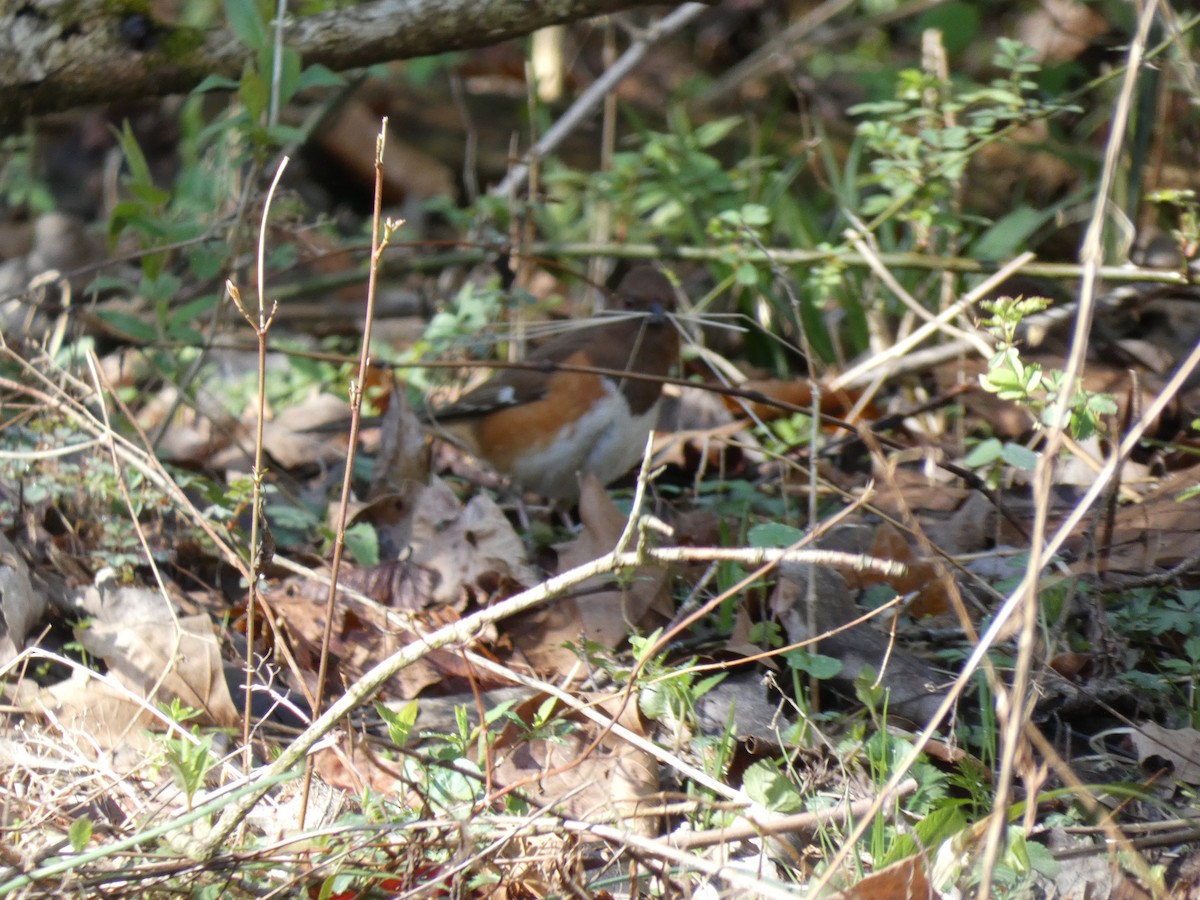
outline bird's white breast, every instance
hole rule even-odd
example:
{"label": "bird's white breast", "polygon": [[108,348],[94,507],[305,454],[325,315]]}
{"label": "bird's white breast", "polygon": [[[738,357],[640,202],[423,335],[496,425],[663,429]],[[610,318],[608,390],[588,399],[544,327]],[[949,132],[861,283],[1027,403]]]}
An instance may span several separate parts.
{"label": "bird's white breast", "polygon": [[632,416],[625,397],[614,382],[604,380],[604,396],[595,401],[584,415],[566,425],[542,449],[522,454],[512,467],[513,480],[529,490],[551,497],[572,497],[578,494],[577,474],[592,473],[605,485],[628,471],[642,458],[647,436],[657,421],[658,403],[640,415]]}

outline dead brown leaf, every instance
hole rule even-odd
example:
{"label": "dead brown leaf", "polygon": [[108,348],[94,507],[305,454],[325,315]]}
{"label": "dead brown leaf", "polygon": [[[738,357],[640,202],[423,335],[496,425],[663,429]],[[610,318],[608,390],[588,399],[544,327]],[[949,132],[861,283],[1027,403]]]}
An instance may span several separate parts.
{"label": "dead brown leaf", "polygon": [[498,506],[490,497],[482,494],[474,495],[464,508],[451,490],[441,479],[433,478],[417,498],[412,525],[412,560],[441,577],[433,595],[437,602],[454,606],[461,610],[468,598],[481,593],[486,596],[503,588],[509,593],[531,586],[539,580],[527,560],[524,544]]}
{"label": "dead brown leaf", "polygon": [[[525,791],[547,803],[554,803],[567,815],[591,821],[605,814],[642,835],[657,834],[657,821],[637,814],[659,790],[658,763],[652,756],[609,733],[601,738],[597,747],[588,755],[583,755],[596,739],[599,726],[540,694],[522,703],[514,712],[522,724],[509,721],[494,745],[493,779],[501,786],[521,785]],[[635,701],[616,698],[594,704],[633,732],[644,734]],[[529,729],[539,720],[552,736],[529,735]],[[557,727],[563,723],[571,723],[569,730]]]}
{"label": "dead brown leaf", "polygon": [[[427,199],[437,196],[454,196],[457,192],[456,179],[453,171],[443,162],[411,145],[398,135],[392,132],[384,145],[382,162],[384,202],[389,205],[396,205],[413,198]],[[359,99],[351,98],[348,102],[341,104],[334,116],[314,137],[324,151],[364,186],[370,185],[374,178],[374,150],[380,123],[379,117]]]}
{"label": "dead brown leaf", "polygon": [[925,900],[936,896],[929,882],[923,857],[918,855],[907,858],[865,877],[852,888],[835,896],[839,900]]}
{"label": "dead brown leaf", "polygon": [[79,668],[70,678],[43,689],[21,703],[48,716],[66,731],[87,735],[87,742],[79,742],[79,746],[91,746],[102,752],[128,751],[140,758],[152,749],[155,742],[149,731],[158,721],[144,704],[86,671]]}
{"label": "dead brown leaf", "polygon": [[204,711],[211,722],[221,727],[233,727],[241,719],[229,693],[215,629],[206,615],[179,617],[174,615],[168,600],[156,592],[138,588],[120,588],[104,592],[99,614],[88,626],[76,629],[76,637],[89,653],[103,659],[111,675],[138,696],[147,697],[154,690],[153,701],[160,702],[176,698],[190,707]]}
{"label": "dead brown leaf", "polygon": [[[1134,573],[1137,577],[1173,566],[1196,555],[1200,545],[1196,532],[1200,526],[1200,494],[1185,500],[1178,499],[1185,491],[1195,486],[1200,477],[1196,468],[1175,472],[1137,504],[1124,504],[1116,508],[1110,542],[1107,525],[1098,529],[1092,524],[1085,525],[1066,542],[1067,549],[1078,562],[1072,564],[1072,572],[1089,573],[1098,565],[1102,571]],[[1097,563],[1097,544],[1108,542]]]}
{"label": "dead brown leaf", "polygon": [[1092,41],[1104,34],[1110,26],[1100,13],[1075,0],[1044,0],[1019,18],[1018,39],[1037,52],[1038,60],[1046,62],[1059,62],[1074,59],[1091,45]]}
{"label": "dead brown leaf", "polygon": [[[327,785],[343,790],[353,795],[361,796],[365,788],[386,796],[402,796],[408,788],[400,776],[400,763],[384,761],[361,741],[343,735],[343,739],[334,745],[323,748],[314,754],[314,767],[316,772]],[[419,804],[421,798],[412,798]]]}
{"label": "dead brown leaf", "polygon": [[[343,593],[335,605],[334,622],[330,640],[332,690],[339,692],[380,661],[418,639],[417,629],[430,631],[457,619],[457,614],[447,606],[417,615],[413,631],[391,622],[383,605]],[[320,586],[311,590],[278,590],[267,596],[266,601],[291,638],[293,653],[310,687],[314,687],[324,629],[325,595]],[[381,699],[411,699],[429,687],[454,678],[466,679],[471,675],[460,655],[452,649],[437,649],[401,670],[385,684],[380,693]],[[349,574],[348,582],[370,581],[372,576],[360,570]],[[415,568],[410,562],[389,564],[388,568],[399,566],[406,570]]]}
{"label": "dead brown leaf", "polygon": [[[547,671],[565,672],[579,659],[574,649],[587,640],[612,649],[622,644],[632,629],[643,627],[655,615],[665,621],[671,612],[666,570],[644,565],[630,573],[617,585],[611,576],[598,576],[580,585],[574,595],[513,619],[505,628],[516,646],[536,669]],[[625,527],[626,519],[594,475],[583,480],[580,502],[581,532],[573,541],[558,547],[560,572],[582,565],[612,551]]]}
{"label": "dead brown leaf", "polygon": [[430,474],[430,452],[425,433],[409,401],[406,391],[394,385],[390,393],[388,406],[381,425],[380,445],[375,457],[375,469],[367,497],[375,498],[389,492],[397,486],[411,482],[426,483]]}
{"label": "dead brown leaf", "polygon": [[896,577],[870,572],[846,573],[846,579],[852,590],[885,583],[901,596],[912,595],[912,599],[905,606],[906,611],[915,617],[941,615],[953,611],[950,589],[934,564],[919,557],[903,533],[889,522],[882,522],[877,528],[872,542],[867,552],[871,557],[902,563],[906,568],[905,573]]}
{"label": "dead brown leaf", "polygon": [[[844,667],[834,680],[846,684],[851,683],[867,666],[878,674],[879,681],[890,693],[887,712],[916,724],[927,722],[942,701],[942,678],[926,661],[896,645],[892,639],[868,623],[831,635],[827,633],[861,616],[842,574],[825,567],[813,567],[806,564],[787,563],[779,567],[780,577],[770,602],[772,612],[783,627],[787,644],[821,637],[819,652],[840,660]],[[810,625],[807,604],[810,574],[815,580],[815,633]]]}
{"label": "dead brown leaf", "polygon": [[[794,407],[810,408],[813,402],[812,383],[808,380],[751,379],[738,385],[739,389],[754,394],[761,394],[768,402],[747,401],[737,397],[727,396],[723,399],[730,412],[737,416],[745,416],[747,405],[756,419],[763,421],[769,421],[791,414],[774,403],[784,403]],[[862,392],[842,389],[834,391],[822,390],[820,394],[820,412],[839,418],[845,418],[861,398]],[[883,414],[869,403],[856,418],[876,419]]]}
{"label": "dead brown leaf", "polygon": [[[319,426],[344,420],[349,416],[347,401],[325,393],[313,393],[300,402],[285,408],[264,425],[263,439],[265,451],[283,468],[292,469],[311,464],[334,464],[346,459],[346,434],[321,434],[314,430]],[[247,434],[254,433],[247,422]]]}
{"label": "dead brown leaf", "polygon": [[1139,725],[1137,730],[1132,732],[1131,739],[1138,755],[1139,763],[1146,768],[1159,768],[1154,762],[1155,757],[1164,760],[1173,767],[1172,778],[1191,784],[1200,784],[1200,731],[1192,728],[1169,729],[1152,722],[1147,722]]}
{"label": "dead brown leaf", "polygon": [[106,752],[116,752],[134,766],[155,743],[146,731],[161,725],[148,704],[177,700],[206,714],[207,721],[220,727],[233,727],[241,720],[228,689],[215,630],[206,614],[175,618],[161,594],[134,587],[103,591],[92,589],[79,605],[96,613],[91,625],[75,630],[80,643],[107,665],[109,682],[83,669],[77,669],[70,678],[40,690],[18,692],[18,703],[51,717],[63,728],[88,735],[85,745]]}

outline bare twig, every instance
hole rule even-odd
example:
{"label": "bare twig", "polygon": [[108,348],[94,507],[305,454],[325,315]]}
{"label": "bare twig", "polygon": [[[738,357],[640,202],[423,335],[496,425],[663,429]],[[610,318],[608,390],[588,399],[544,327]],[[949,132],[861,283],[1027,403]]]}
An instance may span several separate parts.
{"label": "bare twig", "polygon": [[[861,384],[867,373],[884,367],[891,362],[901,359],[913,348],[942,329],[946,323],[956,318],[993,290],[995,286],[1016,272],[1024,269],[1033,257],[1033,253],[1024,253],[1008,263],[958,301],[884,352],[873,355],[867,360],[834,378],[826,388],[831,391]],[[985,348],[990,355],[990,345],[980,337],[980,343],[972,346]]]}
{"label": "bare twig", "polygon": [[[989,900],[994,869],[1004,841],[1009,798],[1025,728],[1033,709],[1032,697],[1027,696],[1037,638],[1038,594],[1044,559],[1043,542],[1048,529],[1055,470],[1077,381],[1081,378],[1093,318],[1099,269],[1103,261],[1103,237],[1110,195],[1117,176],[1126,127],[1148,35],[1158,6],[1157,0],[1151,0],[1142,8],[1136,35],[1130,44],[1122,87],[1115,106],[1093,212],[1081,248],[1083,272],[1074,331],[1062,381],[1047,421],[1046,444],[1038,458],[1032,480],[1035,511],[1026,576],[1013,596],[1021,611],[1017,658],[1010,687],[996,694],[997,720],[1003,735],[996,786],[994,809],[990,819],[981,864],[980,899]],[[1139,856],[1135,857],[1145,870],[1146,862]]]}
{"label": "bare twig", "polygon": [[[1030,565],[1023,580],[997,611],[991,624],[964,664],[949,692],[903,762],[895,771],[887,786],[894,788],[910,769],[959,696],[989,650],[1001,635],[1009,632],[1009,623],[1016,612],[1036,605],[1028,598],[1035,598],[1041,571],[1041,560],[1051,557],[1102,493],[1124,459],[1137,445],[1145,431],[1180,389],[1185,380],[1200,363],[1200,345],[1198,345],[1134,426],[1128,432],[1091,487],[1051,538],[1043,544],[1047,503],[1040,503],[1037,514],[1042,526],[1034,534]],[[866,816],[851,834],[812,888],[814,894],[820,892],[844,862],[869,825],[870,818]],[[1139,34],[1143,39],[1130,46],[1131,64],[1128,71],[1136,73],[1139,48],[1145,44],[1141,27],[1148,27],[1157,0],[1151,0],[1140,23]],[[1085,254],[1083,273],[1091,272],[1090,283],[1093,288],[1101,270],[1099,254]],[[1087,322],[1083,323],[1073,346],[1075,367],[1080,362],[1087,335]],[[1093,222],[1101,223],[1107,192],[1102,190]],[[997,787],[997,811],[1005,810],[1005,792]],[[1042,457],[1047,468],[1053,455],[1048,451]],[[1056,419],[1061,425],[1066,408],[1060,408]],[[1114,143],[1124,127],[1113,127]],[[1026,627],[1021,629],[1023,635],[1030,633],[1026,616]],[[1006,742],[1017,740],[1006,731]],[[1080,317],[1090,321],[1086,308]],[[1062,398],[1069,398],[1069,391],[1063,390]],[[1012,695],[1019,702],[1015,684]],[[1110,152],[1115,153],[1117,149],[1110,145]]]}
{"label": "bare twig", "polygon": [[594,576],[649,563],[693,562],[717,559],[734,560],[753,565],[775,560],[842,566],[897,575],[904,570],[900,564],[860,555],[827,551],[784,551],[773,549],[683,548],[640,548],[632,552],[608,554],[549,579],[537,586],[424,636],[387,657],[365,673],[270,764],[260,771],[265,780],[262,792],[246,794],[225,811],[209,836],[194,849],[206,857],[223,843],[240,821],[259,800],[276,777],[288,771],[305,757],[309,750],[348,713],[364,703],[395,673],[441,647],[473,641],[489,625],[546,602]]}
{"label": "bare twig", "polygon": [[272,304],[269,314],[265,298],[265,265],[267,225],[273,197],[288,161],[284,156],[279,165],[265,200],[259,231],[257,285],[257,318],[243,305],[239,289],[231,280],[225,285],[232,301],[255,332],[257,348],[257,409],[255,439],[255,456],[252,471],[252,501],[247,608],[247,640],[245,666],[245,693],[243,707],[243,758],[245,771],[249,773],[253,764],[251,744],[251,705],[249,701],[254,681],[254,652],[256,637],[256,616],[259,600],[258,577],[264,563],[261,543],[264,496],[264,433],[266,413],[266,368],[268,335],[278,309],[277,304]]}
{"label": "bare twig", "polygon": [[[384,116],[377,139],[375,157],[375,181],[372,226],[372,250],[357,379],[350,384],[351,419],[342,491],[336,521],[333,552],[313,710],[314,719],[320,717],[326,681],[337,595],[337,584],[344,551],[345,533],[352,490],[354,462],[361,419],[362,394],[369,374],[371,339],[380,260],[393,232],[402,223],[390,220],[382,223],[383,187],[383,162],[388,120]],[[299,812],[299,826],[304,827],[313,770],[311,757],[306,762]]]}
{"label": "bare twig", "polygon": [[575,129],[590,116],[619,82],[623,79],[641,62],[652,47],[673,34],[700,15],[707,7],[700,3],[685,3],[638,35],[620,58],[583,92],[569,108],[527,153],[523,161],[512,168],[508,174],[491,192],[494,196],[507,197],[524,183],[530,173],[530,161],[541,158],[550,153]]}

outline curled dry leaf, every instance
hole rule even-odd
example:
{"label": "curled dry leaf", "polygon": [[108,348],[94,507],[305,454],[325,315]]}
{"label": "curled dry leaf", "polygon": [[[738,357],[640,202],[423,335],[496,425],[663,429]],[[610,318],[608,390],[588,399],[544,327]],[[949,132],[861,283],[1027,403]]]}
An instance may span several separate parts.
{"label": "curled dry leaf", "polygon": [[[82,669],[78,669],[68,678],[20,700],[26,707],[49,716],[67,732],[86,735],[86,739],[75,742],[77,746],[103,752],[116,752],[116,758],[133,767],[142,763],[144,755],[152,749],[154,740],[149,731],[157,721],[146,705]],[[118,761],[118,771],[126,766]]]}
{"label": "curled dry leaf", "polygon": [[[406,783],[401,776],[401,764],[393,760],[389,761],[372,751],[367,743],[358,739],[348,732],[343,732],[339,741],[333,745],[323,747],[313,755],[316,773],[325,784],[353,795],[361,795],[366,788],[383,796],[404,796],[407,789]],[[419,805],[421,799],[413,795],[411,800]]]}
{"label": "curled dry leaf", "polygon": [[[407,481],[402,492],[377,499],[356,516],[356,521],[369,521],[379,530],[381,547],[409,549],[409,557],[364,569],[344,569],[340,584],[368,595],[366,600],[343,593],[335,607],[331,642],[333,690],[339,690],[384,658],[418,639],[421,632],[450,624],[472,599],[482,603],[495,596],[512,594],[537,581],[527,561],[524,546],[498,506],[488,497],[476,496],[464,507],[446,484],[435,478],[427,487]],[[291,635],[302,676],[311,680],[318,668],[327,588],[317,583],[291,580],[266,598]],[[439,649],[397,673],[384,688],[384,698],[412,698],[433,685],[471,676],[457,651],[452,649]],[[415,619],[399,621],[391,613],[401,610],[420,613]]]}
{"label": "curled dry leaf", "polygon": [[[406,142],[399,134],[390,133],[383,147],[382,167],[384,203],[392,207],[411,200],[443,196],[454,197],[457,192],[455,173],[446,163]],[[323,150],[363,186],[369,186],[375,178],[372,155],[363,152],[363,147],[374,147],[380,125],[379,117],[360,99],[353,97],[336,110],[313,137]]]}
{"label": "curled dry leaf", "polygon": [[430,454],[429,445],[420,422],[413,410],[406,391],[394,384],[390,393],[388,405],[380,427],[380,445],[375,457],[374,473],[367,497],[378,497],[399,486],[414,482],[422,484],[428,481],[430,473]]}
{"label": "curled dry leaf", "polygon": [[925,900],[936,895],[932,889],[926,869],[925,856],[914,855],[886,867],[863,878],[853,887],[842,893],[837,894],[830,900]]}
{"label": "curled dry leaf", "polygon": [[[737,416],[745,416],[748,410],[758,421],[769,421],[790,415],[788,411],[775,404],[782,403],[801,408],[811,408],[813,401],[813,388],[810,380],[751,379],[737,386],[752,396],[758,393],[764,400],[746,400],[728,395],[723,399],[730,412]],[[831,391],[823,389],[820,393],[820,412],[839,418],[844,418],[853,411],[861,398],[863,392],[844,389]],[[856,415],[855,420],[865,418],[869,420],[881,417],[882,413],[872,404],[868,404]]]}
{"label": "curled dry leaf", "polygon": [[[314,393],[300,402],[281,410],[279,414],[264,424],[263,438],[265,451],[284,469],[292,469],[311,464],[332,465],[344,462],[346,455],[346,439],[343,433],[331,435],[319,433],[317,429],[324,424],[340,421],[349,415],[346,400],[324,393]],[[247,422],[247,435],[253,435],[252,420]]]}
{"label": "curled dry leaf", "polygon": [[1090,574],[1096,567],[1112,576],[1118,573],[1130,573],[1136,578],[1177,565],[1194,556],[1198,547],[1196,527],[1200,519],[1200,493],[1180,500],[1182,494],[1195,486],[1198,477],[1194,468],[1175,473],[1150,492],[1141,503],[1120,505],[1116,510],[1110,530],[1107,525],[1097,532],[1085,524],[1067,540],[1066,549],[1075,561],[1071,567],[1073,572]]}

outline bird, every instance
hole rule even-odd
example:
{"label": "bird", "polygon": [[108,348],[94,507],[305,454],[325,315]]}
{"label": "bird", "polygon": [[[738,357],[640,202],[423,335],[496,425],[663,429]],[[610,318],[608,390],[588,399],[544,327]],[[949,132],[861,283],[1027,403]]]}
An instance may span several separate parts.
{"label": "bird", "polygon": [[[433,430],[484,462],[520,488],[556,501],[578,500],[580,474],[593,474],[605,486],[627,472],[642,458],[647,436],[656,423],[662,391],[662,380],[679,358],[680,340],[671,316],[675,309],[675,293],[670,281],[654,267],[640,266],[629,271],[616,288],[611,316],[599,316],[542,344],[527,356],[525,368],[505,369],[451,403],[426,409],[424,417]],[[647,379],[618,375],[623,372],[652,377]],[[606,372],[580,371],[577,367],[592,367]]]}

